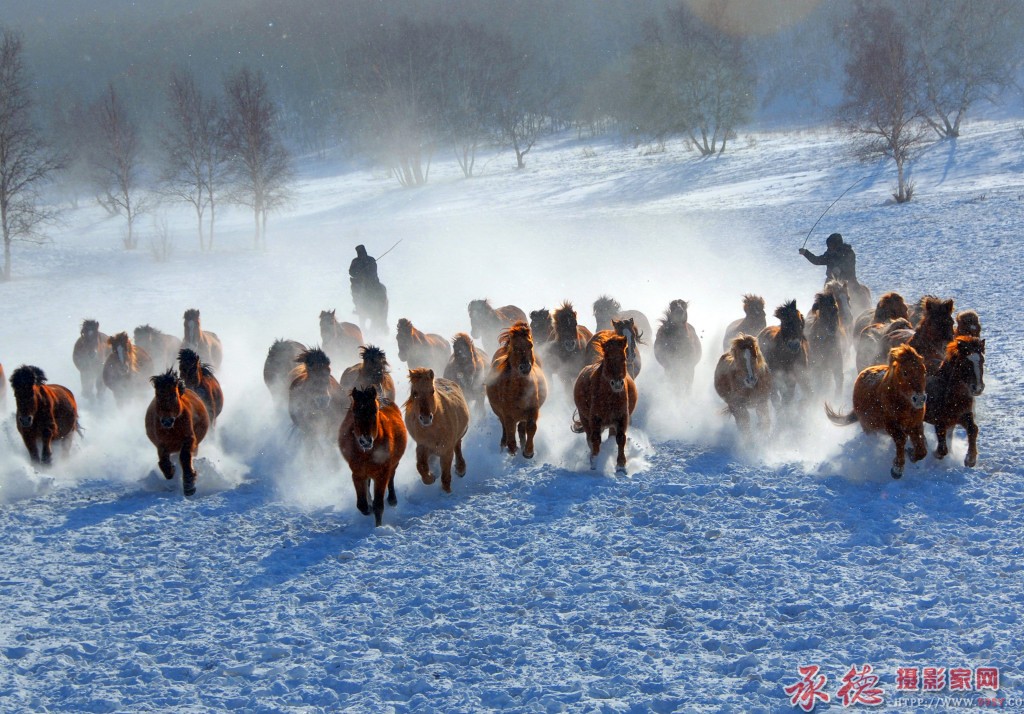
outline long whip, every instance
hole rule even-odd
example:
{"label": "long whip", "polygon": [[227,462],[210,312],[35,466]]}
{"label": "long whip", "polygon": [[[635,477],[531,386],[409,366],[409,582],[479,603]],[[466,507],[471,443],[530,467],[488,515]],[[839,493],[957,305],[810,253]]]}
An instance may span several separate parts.
{"label": "long whip", "polygon": [[801,250],[805,248],[811,234],[820,221],[837,202],[844,196],[855,186],[869,176],[871,174],[866,174],[853,183],[836,198],[825,210],[814,223],[809,231],[801,248]]}
{"label": "long whip", "polygon": [[377,262],[378,261],[394,249],[399,244],[404,240],[404,238],[400,239],[386,251],[376,258]]}

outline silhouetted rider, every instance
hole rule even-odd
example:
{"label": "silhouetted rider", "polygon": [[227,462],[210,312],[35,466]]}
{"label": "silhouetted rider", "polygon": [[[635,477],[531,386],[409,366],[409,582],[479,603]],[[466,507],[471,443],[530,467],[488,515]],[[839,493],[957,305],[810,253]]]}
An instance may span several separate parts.
{"label": "silhouetted rider", "polygon": [[833,232],[826,240],[826,251],[819,257],[803,247],[798,252],[814,265],[826,265],[826,282],[831,279],[846,281],[854,284],[858,283],[856,272],[856,256],[853,247],[843,241],[841,234]]}

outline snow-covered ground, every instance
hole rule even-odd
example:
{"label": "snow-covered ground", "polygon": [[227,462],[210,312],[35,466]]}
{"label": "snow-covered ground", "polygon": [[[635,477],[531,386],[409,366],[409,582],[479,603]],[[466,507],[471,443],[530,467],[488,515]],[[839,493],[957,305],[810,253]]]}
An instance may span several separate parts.
{"label": "snow-covered ground", "polygon": [[[80,387],[70,354],[82,318],[95,318],[108,334],[147,323],[180,336],[183,310],[194,306],[224,341],[226,408],[212,437],[200,447],[198,495],[186,501],[179,480],[164,482],[143,428],[144,403],[128,409],[82,405],[84,436],[68,459],[40,472],[30,466],[14,428],[12,398],[3,414],[0,456],[0,711],[21,711],[627,711],[788,711],[801,666],[816,665],[827,679],[817,711],[842,709],[843,675],[869,664],[889,711],[954,706],[944,697],[1003,697],[1024,707],[1024,545],[1020,339],[1024,144],[1013,121],[970,123],[959,141],[936,144],[914,164],[915,199],[896,207],[891,166],[856,163],[843,137],[828,130],[742,135],[724,156],[702,160],[677,148],[654,155],[609,141],[550,140],[534,149],[521,172],[507,153],[483,158],[478,177],[468,181],[442,156],[425,188],[406,191],[382,175],[302,163],[293,206],[271,219],[267,251],[252,251],[249,216],[226,214],[213,253],[199,254],[187,211],[167,209],[174,254],[162,264],[147,249],[121,250],[122,223],[88,207],[71,214],[48,245],[16,245],[13,282],[1,284],[0,359],[8,371],[27,362],[44,368],[52,382]],[[559,385],[542,412],[534,461],[498,455],[498,424],[491,414],[473,424],[465,447],[469,468],[450,496],[419,482],[411,448],[397,472],[399,506],[387,509],[381,529],[356,511],[349,474],[338,454],[304,455],[262,383],[262,360],[275,337],[317,344],[321,309],[352,319],[346,269],[358,242],[378,256],[401,239],[378,268],[392,298],[390,316],[448,336],[469,328],[466,304],[477,297],[533,310],[573,300],[585,325],[594,299],[604,292],[655,320],[673,298],[687,299],[705,351],[690,398],[672,393],[650,352],[638,381],[640,404],[631,433],[628,476],[616,476],[607,444],[597,473],[588,470],[584,438],[568,430],[573,407]],[[829,424],[820,406],[779,424],[766,443],[743,446],[710,385],[725,325],[740,316],[743,293],[762,293],[770,309],[793,297],[805,312],[824,274],[796,253],[824,209],[856,182],[816,227],[807,246],[820,253],[826,234],[839,230],[857,249],[860,277],[873,291],[949,297],[981,314],[988,345],[978,467],[964,469],[965,437],[958,429],[950,458],[909,464],[903,480],[890,479],[891,441]],[[1000,690],[897,691],[896,672],[998,668]],[[408,386],[392,333],[370,337],[388,352],[402,401]]]}

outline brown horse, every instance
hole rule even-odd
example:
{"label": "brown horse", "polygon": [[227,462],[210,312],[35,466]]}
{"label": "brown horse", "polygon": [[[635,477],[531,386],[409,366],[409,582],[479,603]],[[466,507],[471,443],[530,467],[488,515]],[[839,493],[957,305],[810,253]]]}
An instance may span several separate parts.
{"label": "brown horse", "polygon": [[617,446],[616,473],[626,473],[625,446],[630,419],[638,400],[637,387],[627,371],[626,359],[627,341],[624,336],[615,335],[600,343],[601,357],[597,363],[582,367],[575,382],[573,392],[575,405],[579,416],[574,420],[571,429],[576,433],[585,433],[590,449],[590,469],[595,469],[601,445],[603,429],[607,429],[614,434]]}
{"label": "brown horse", "polygon": [[357,357],[364,342],[363,334],[359,326],[349,322],[339,322],[336,318],[336,311],[333,309],[329,311],[321,311],[319,318],[320,333],[323,349],[335,363],[346,363]]}
{"label": "brown horse", "polygon": [[823,291],[816,295],[806,321],[805,330],[808,347],[808,365],[813,390],[819,391],[824,388],[827,381],[832,379],[835,397],[841,396],[844,379],[844,355],[845,333],[841,317],[839,302],[833,293]]}
{"label": "brown horse", "polygon": [[526,321],[519,321],[501,334],[499,348],[494,354],[486,382],[486,393],[492,409],[502,425],[502,434],[499,449],[507,449],[512,456],[517,452],[516,434],[523,448],[523,456],[531,459],[534,455],[534,441],[540,410],[547,397],[547,382],[542,370],[535,360],[532,337]]}
{"label": "brown horse", "polygon": [[890,348],[906,342],[913,331],[911,323],[905,318],[898,318],[887,322],[870,324],[863,328],[858,336],[855,346],[856,369],[860,371],[869,366],[886,363]]}
{"label": "brown horse", "polygon": [[470,301],[467,308],[470,319],[471,326],[470,335],[479,342],[485,350],[493,350],[498,346],[500,333],[518,321],[526,321],[527,317],[524,311],[520,308],[512,304],[497,308],[493,308],[488,299],[479,299]]}
{"label": "brown horse", "polygon": [[641,333],[632,316],[627,318],[616,318],[612,320],[612,328],[608,330],[600,330],[588,341],[586,351],[586,364],[596,364],[601,358],[603,343],[612,337],[618,335],[627,339],[627,371],[635,381],[642,367],[642,362],[639,344],[645,344],[641,338]]}
{"label": "brown horse", "polygon": [[859,336],[863,329],[872,324],[883,324],[901,318],[909,320],[910,316],[908,307],[903,297],[897,292],[889,291],[880,297],[874,309],[865,310],[856,317],[852,328],[852,333]]}
{"label": "brown horse", "polygon": [[956,319],[955,336],[967,336],[980,337],[981,333],[981,324],[980,317],[976,311],[972,310],[958,312]]}
{"label": "brown horse", "polygon": [[452,340],[453,352],[444,372],[444,378],[453,381],[459,385],[467,402],[471,404],[475,410],[483,407],[485,395],[483,390],[487,372],[487,358],[486,353],[474,344],[471,336],[465,333],[457,333]]}
{"label": "brown horse", "polygon": [[680,299],[672,300],[665,312],[655,336],[654,351],[656,359],[668,375],[685,393],[689,393],[692,386],[695,368],[702,355],[702,346],[696,330],[688,321],[688,303]]}
{"label": "brown horse", "polygon": [[429,460],[433,454],[440,458],[442,490],[451,493],[452,463],[454,458],[456,475],[463,477],[466,471],[466,463],[462,453],[462,440],[469,428],[470,412],[461,388],[456,382],[445,379],[436,379],[432,370],[419,368],[409,371],[410,395],[404,405],[405,423],[408,433],[416,443],[416,467],[424,484],[432,485],[437,477],[430,471]]}
{"label": "brown horse", "polygon": [[394,484],[395,475],[400,460],[405,451],[408,438],[401,411],[393,402],[379,400],[376,388],[365,389],[353,389],[350,394],[352,406],[346,414],[338,431],[338,442],[341,453],[351,470],[359,511],[365,515],[371,514],[371,505],[368,499],[369,481],[373,480],[374,490],[372,508],[376,527],[382,524],[385,494],[389,505],[398,505]]}
{"label": "brown horse", "polygon": [[134,343],[150,355],[155,369],[166,369],[174,366],[183,341],[175,336],[167,334],[147,324],[136,327],[133,332]]}
{"label": "brown horse", "polygon": [[927,455],[923,426],[927,396],[926,389],[926,371],[923,357],[910,345],[900,345],[890,351],[887,364],[868,367],[859,374],[853,387],[853,410],[846,414],[837,413],[826,403],[825,408],[826,415],[834,423],[841,426],[849,425],[859,421],[865,432],[886,431],[895,444],[895,456],[891,470],[892,477],[898,479],[904,474],[906,441],[909,437],[914,449],[910,459],[916,462]]}
{"label": "brown horse", "polygon": [[546,307],[539,310],[531,311],[530,316],[530,326],[536,349],[540,350],[545,349],[548,344],[554,342],[555,338],[555,322],[552,314]]}
{"label": "brown horse", "polygon": [[79,429],[76,399],[70,390],[60,385],[48,385],[44,372],[39,367],[24,365],[14,370],[10,379],[16,405],[16,425],[32,461],[50,465],[52,458],[52,443],[59,440],[65,457],[69,453],[73,435]]}
{"label": "brown horse", "polygon": [[405,362],[410,368],[427,367],[441,373],[447,363],[451,353],[451,349],[447,340],[440,335],[431,333],[424,333],[419,330],[406,318],[398,320],[396,337],[399,349],[398,354],[399,359]]}
{"label": "brown horse", "polygon": [[927,378],[927,400],[924,421],[934,426],[937,439],[936,458],[940,459],[948,454],[947,435],[958,424],[967,430],[968,451],[964,461],[966,467],[975,467],[978,458],[977,439],[979,430],[974,418],[974,399],[984,391],[984,368],[985,340],[972,336],[965,335],[957,337],[947,345],[946,358],[935,375]]}
{"label": "brown horse", "polygon": [[104,365],[110,353],[109,336],[99,330],[99,323],[95,320],[87,319],[82,322],[79,336],[73,347],[73,362],[80,373],[82,386],[81,393],[86,400],[96,399],[100,396],[104,386],[103,377]]}
{"label": "brown horse", "polygon": [[849,346],[849,341],[852,337],[853,317],[853,311],[848,282],[842,280],[830,279],[824,284],[823,293],[834,297],[837,304],[839,316],[839,324],[843,328],[842,337],[844,350]]}
{"label": "brown horse", "polygon": [[925,296],[919,303],[919,321],[914,331],[889,332],[889,342],[910,344],[923,357],[929,375],[935,374],[946,355],[946,347],[954,338],[955,321],[953,317],[954,303],[952,299],[945,300],[932,296]]}
{"label": "brown horse", "polygon": [[180,377],[187,387],[199,395],[207,409],[209,415],[212,428],[223,410],[224,404],[224,397],[222,388],[214,373],[212,366],[202,363],[198,356],[192,349],[180,349],[178,358],[179,362]]}
{"label": "brown horse", "polygon": [[197,394],[188,389],[172,368],[150,379],[155,393],[145,415],[146,434],[158,451],[158,467],[166,479],[173,480],[175,469],[170,459],[171,453],[178,453],[182,471],[183,494],[191,497],[196,491],[196,473],[193,463],[193,458],[200,443],[205,437],[210,427],[210,417],[203,402]]}
{"label": "brown horse", "polygon": [[593,334],[589,329],[578,324],[576,311],[571,303],[566,300],[553,314],[555,329],[555,338],[544,353],[549,371],[562,379],[567,386],[574,384],[579,372],[586,363],[586,347]]}
{"label": "brown horse", "polygon": [[202,330],[201,325],[200,312],[196,309],[187,309],[184,314],[184,338],[180,347],[192,349],[199,355],[201,360],[211,365],[216,369],[220,368],[223,355],[221,341],[215,333]]}
{"label": "brown horse", "polygon": [[731,348],[732,341],[738,334],[756,335],[767,326],[764,297],[752,294],[744,294],[742,303],[744,314],[743,318],[735,320],[728,325],[723,340],[723,351],[728,352]]}
{"label": "brown horse", "polygon": [[286,405],[288,401],[289,386],[293,378],[292,373],[299,355],[308,349],[305,345],[293,340],[277,339],[271,345],[264,363],[263,374],[264,381],[275,403],[281,405]]}
{"label": "brown horse", "polygon": [[111,350],[103,367],[103,382],[111,390],[118,406],[123,406],[133,399],[145,393],[148,377],[153,371],[152,359],[146,351],[133,344],[126,331],[107,338]]}
{"label": "brown horse", "polygon": [[618,301],[606,295],[602,295],[593,303],[593,312],[596,322],[595,332],[608,329],[613,329],[613,319],[633,319],[639,338],[652,334],[651,324],[646,316],[638,310],[622,310]]}
{"label": "brown horse", "polygon": [[769,433],[771,428],[771,416],[770,403],[772,392],[772,374],[761,352],[755,337],[741,334],[733,338],[729,351],[722,355],[717,363],[714,375],[714,387],[718,395],[725,401],[728,412],[733,416],[740,431],[746,435],[750,430],[749,408],[754,408],[758,418],[760,430],[763,434]]}
{"label": "brown horse", "polygon": [[780,325],[765,327],[757,336],[759,347],[773,375],[773,392],[780,397],[783,403],[788,403],[793,399],[796,387],[800,386],[803,396],[807,397],[810,393],[810,385],[808,379],[808,344],[804,332],[805,321],[803,316],[797,308],[795,300],[791,300],[777,307],[773,315],[780,321]]}
{"label": "brown horse", "polygon": [[381,399],[396,402],[396,391],[394,382],[390,374],[390,367],[384,351],[373,345],[366,345],[360,349],[360,362],[345,369],[338,381],[342,395],[347,395],[355,388],[365,389],[372,386],[376,388]]}
{"label": "brown horse", "polygon": [[330,358],[319,348],[308,348],[295,359],[297,365],[292,372],[288,405],[289,415],[295,428],[309,441],[315,444],[336,434],[348,402],[330,370]]}

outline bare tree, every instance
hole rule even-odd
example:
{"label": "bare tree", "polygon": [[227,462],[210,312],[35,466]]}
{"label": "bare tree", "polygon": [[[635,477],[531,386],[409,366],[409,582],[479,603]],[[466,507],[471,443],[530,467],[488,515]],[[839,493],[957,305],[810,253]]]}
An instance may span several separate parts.
{"label": "bare tree", "polygon": [[39,199],[38,190],[63,163],[43,142],[31,116],[32,103],[29,91],[29,82],[23,62],[23,46],[21,36],[5,29],[0,39],[0,226],[3,236],[4,248],[3,281],[11,278],[11,243],[18,238],[25,239],[34,236],[39,225],[53,216],[53,212],[43,206]]}
{"label": "bare tree", "polygon": [[[216,201],[226,172],[227,164],[221,134],[223,124],[220,110],[216,102],[203,97],[190,70],[179,70],[172,73],[168,87],[170,119],[162,140],[164,163],[161,179],[164,189],[171,195],[192,205],[196,214],[200,250],[213,249]],[[206,216],[208,212],[209,243],[206,240]]]}
{"label": "bare tree", "polygon": [[496,114],[498,126],[504,143],[515,151],[516,167],[520,169],[525,168],[525,157],[550,123],[551,108],[557,89],[540,79],[547,71],[531,61],[529,56],[519,51],[514,51],[503,60],[504,76],[501,82]]}
{"label": "bare tree", "polygon": [[138,129],[113,85],[109,83],[104,95],[92,105],[93,127],[96,132],[95,139],[90,148],[89,160],[93,184],[97,192],[97,201],[112,215],[124,215],[127,223],[127,230],[123,242],[125,249],[136,249],[138,241],[135,231],[136,220],[149,209],[149,201],[141,186],[141,148]]}
{"label": "bare tree", "polygon": [[277,110],[270,98],[267,82],[262,72],[243,68],[227,78],[225,88],[227,102],[224,125],[224,148],[228,156],[232,172],[234,200],[252,209],[255,223],[254,248],[265,247],[265,234],[268,213],[282,206],[289,197],[288,185],[292,175],[290,156],[281,141],[277,120]]}
{"label": "bare tree", "polygon": [[857,2],[850,23],[859,30],[856,37],[849,35],[849,59],[845,67],[844,98],[839,115],[850,131],[860,138],[859,151],[864,158],[884,157],[893,160],[897,169],[897,190],[893,197],[899,203],[910,201],[914,186],[907,181],[906,165],[924,141],[927,129],[919,101],[920,85],[912,63],[906,29],[892,8],[876,2]]}

